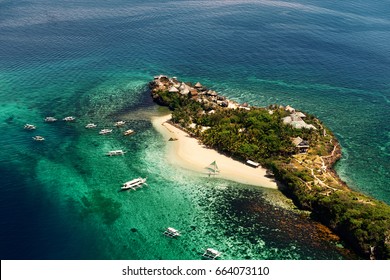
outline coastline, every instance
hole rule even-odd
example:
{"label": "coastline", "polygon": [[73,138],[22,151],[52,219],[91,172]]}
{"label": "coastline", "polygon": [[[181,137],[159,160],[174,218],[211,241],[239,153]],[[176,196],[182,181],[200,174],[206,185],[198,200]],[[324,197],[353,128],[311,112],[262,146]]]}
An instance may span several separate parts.
{"label": "coastline", "polygon": [[[172,125],[165,122],[170,116],[153,121],[154,127],[168,138],[176,138],[180,144],[174,143],[168,152],[170,161],[188,169],[206,174],[205,167],[213,168],[210,164],[216,162],[222,171],[218,176],[231,180],[247,184],[277,188],[276,183],[265,177],[265,170],[254,173],[255,169],[232,159],[224,154],[233,154],[239,158],[252,160],[262,163],[271,170],[277,180],[284,184],[283,193],[290,198],[299,209],[311,211],[311,216],[338,234],[357,253],[366,259],[390,259],[390,207],[384,203],[350,189],[337,175],[333,168],[334,164],[341,156],[338,140],[331,131],[315,116],[296,110],[290,106],[271,105],[265,108],[251,106],[247,103],[239,104],[200,84],[186,83],[164,75],[158,75],[149,84],[152,98],[157,104],[169,107],[172,113]],[[199,144],[197,139],[187,134],[187,130],[194,134],[212,149],[208,149]],[[218,150],[226,153],[219,155]]]}
{"label": "coastline", "polygon": [[[168,147],[166,156],[168,161],[172,164],[195,172],[207,176],[205,169],[211,162],[216,161],[220,171],[218,177],[232,181],[244,184],[257,186],[274,189],[278,189],[276,181],[265,176],[266,174],[266,169],[260,167],[254,168],[217,152],[217,151],[205,147],[198,142],[198,140],[190,136],[185,132],[166,122],[171,118],[171,114],[160,117],[152,117],[151,121],[153,126],[164,138],[167,143]],[[175,141],[168,141],[170,137],[178,139]]]}

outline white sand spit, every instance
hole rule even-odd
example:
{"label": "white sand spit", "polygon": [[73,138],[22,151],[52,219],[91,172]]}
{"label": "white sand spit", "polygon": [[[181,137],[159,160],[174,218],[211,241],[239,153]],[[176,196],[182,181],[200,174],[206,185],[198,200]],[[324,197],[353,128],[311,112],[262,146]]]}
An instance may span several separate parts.
{"label": "white sand spit", "polygon": [[[171,118],[171,115],[167,115],[162,117],[152,117],[152,123],[156,130],[162,134],[168,145],[167,160],[172,164],[177,165],[183,168],[194,171],[207,176],[207,170],[204,168],[214,161],[216,161],[220,170],[219,177],[241,183],[269,188],[277,189],[277,185],[275,181],[265,176],[267,171],[263,168],[254,168],[221,154],[214,150],[207,148],[200,144],[197,139],[190,137],[188,134],[166,122]],[[170,137],[178,139],[177,141],[168,141]]]}

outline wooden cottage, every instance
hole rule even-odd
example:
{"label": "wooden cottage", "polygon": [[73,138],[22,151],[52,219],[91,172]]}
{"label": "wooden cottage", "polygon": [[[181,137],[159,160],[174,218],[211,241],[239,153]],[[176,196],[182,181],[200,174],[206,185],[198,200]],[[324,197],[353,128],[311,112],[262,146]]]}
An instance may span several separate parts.
{"label": "wooden cottage", "polygon": [[292,140],[293,143],[296,148],[296,152],[299,153],[307,153],[308,149],[309,149],[309,145],[308,141],[304,140],[300,137],[298,136]]}

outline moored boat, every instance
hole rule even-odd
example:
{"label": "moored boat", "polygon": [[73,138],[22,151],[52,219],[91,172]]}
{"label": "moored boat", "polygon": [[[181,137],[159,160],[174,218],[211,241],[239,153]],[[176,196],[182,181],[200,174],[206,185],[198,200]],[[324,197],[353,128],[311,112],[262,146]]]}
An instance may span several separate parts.
{"label": "moored boat", "polygon": [[220,257],[221,254],[222,253],[216,250],[211,248],[207,248],[204,252],[202,256],[209,259],[215,259],[219,257]]}
{"label": "moored boat", "polygon": [[64,118],[63,117],[63,121],[70,122],[75,121],[75,117],[71,116],[68,116]]}
{"label": "moored boat", "polygon": [[130,181],[124,183],[121,188],[123,190],[131,189],[136,190],[138,188],[142,187],[143,184],[146,184],[146,178],[142,178],[141,177],[134,179]]}
{"label": "moored boat", "polygon": [[128,131],[127,129],[124,133],[123,131],[123,135],[127,136],[133,134],[134,132],[134,130],[130,129]]}
{"label": "moored boat", "polygon": [[93,123],[90,123],[88,124],[84,127],[88,129],[92,128],[96,128],[97,126],[97,125]]}
{"label": "moored boat", "polygon": [[101,130],[100,130],[99,134],[102,135],[108,134],[112,132],[112,129],[103,129]]}
{"label": "moored boat", "polygon": [[33,137],[32,136],[33,140],[38,141],[43,141],[46,139],[44,137],[40,136],[39,137],[38,135]]}
{"label": "moored boat", "polygon": [[181,235],[179,231],[171,227],[169,227],[162,233],[165,235],[172,238],[177,237]]}
{"label": "moored boat", "polygon": [[36,126],[31,124],[25,124],[24,127],[24,129],[29,130],[35,130],[36,128]]}
{"label": "moored boat", "polygon": [[209,177],[211,175],[218,175],[220,171],[217,165],[216,161],[213,161],[210,165],[205,168],[208,172]]}
{"label": "moored boat", "polygon": [[114,126],[118,127],[122,126],[127,122],[125,121],[118,121],[114,123]]}
{"label": "moored boat", "polygon": [[114,150],[107,152],[106,155],[109,156],[114,156],[123,155],[126,153],[122,150]]}
{"label": "moored boat", "polygon": [[55,122],[58,120],[56,118],[52,117],[47,117],[43,120],[46,122]]}

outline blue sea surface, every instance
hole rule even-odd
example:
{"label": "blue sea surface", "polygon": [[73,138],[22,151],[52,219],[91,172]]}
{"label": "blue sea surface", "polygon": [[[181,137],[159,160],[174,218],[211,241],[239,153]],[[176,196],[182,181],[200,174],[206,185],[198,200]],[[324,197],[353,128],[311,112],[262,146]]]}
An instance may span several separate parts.
{"label": "blue sea surface", "polygon": [[[3,132],[0,137],[0,259],[200,259],[202,248],[213,247],[223,252],[223,259],[345,259],[334,242],[320,241],[318,225],[275,202],[276,191],[242,185],[232,182],[199,176],[166,162],[164,140],[151,126],[150,116],[164,113],[149,98],[146,85],[155,75],[166,74],[186,81],[199,82],[235,100],[261,106],[277,103],[291,106],[316,115],[335,132],[342,146],[343,157],[336,166],[337,173],[353,188],[390,204],[390,12],[389,0],[363,1],[290,1],[242,0],[198,1],[116,0],[112,1],[64,0],[0,0],[0,127]],[[121,183],[140,176],[147,177],[149,186],[134,192],[118,192]],[[183,232],[180,240],[165,239],[161,232],[170,225]],[[60,119],[69,115],[76,116],[76,123],[44,123],[43,118],[50,115]],[[87,130],[83,127],[90,122],[98,123],[98,128],[114,128],[113,133],[105,136],[98,135],[98,130]],[[124,157],[107,158],[103,155],[114,148],[128,151]],[[118,130],[112,124],[121,118],[127,121],[126,127]],[[137,132],[127,139],[121,134],[125,128],[133,128]],[[24,123],[36,124],[37,131],[24,131]],[[35,135],[43,135],[47,141],[37,143],[31,139]]]}

